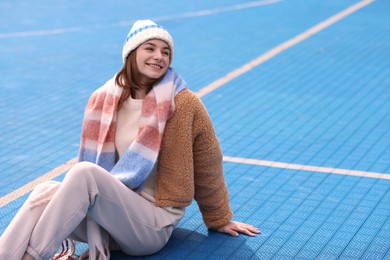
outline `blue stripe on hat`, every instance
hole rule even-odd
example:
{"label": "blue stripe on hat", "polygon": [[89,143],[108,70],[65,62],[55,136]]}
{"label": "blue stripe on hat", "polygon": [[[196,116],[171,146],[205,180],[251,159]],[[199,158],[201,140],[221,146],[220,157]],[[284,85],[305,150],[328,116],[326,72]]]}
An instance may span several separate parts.
{"label": "blue stripe on hat", "polygon": [[165,31],[167,31],[163,26],[155,24],[156,25],[148,25],[140,28],[132,32],[130,30],[130,33],[128,34],[124,43],[125,45],[128,41],[128,40],[137,34],[147,29],[156,28],[161,29]]}

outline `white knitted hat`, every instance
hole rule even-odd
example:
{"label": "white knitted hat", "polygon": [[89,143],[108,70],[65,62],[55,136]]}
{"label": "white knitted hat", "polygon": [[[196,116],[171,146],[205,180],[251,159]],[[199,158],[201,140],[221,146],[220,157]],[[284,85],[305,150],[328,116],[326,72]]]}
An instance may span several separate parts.
{"label": "white knitted hat", "polygon": [[172,61],[174,48],[173,44],[173,40],[171,36],[167,30],[163,27],[150,20],[137,20],[134,24],[129,32],[127,36],[123,47],[122,58],[125,64],[126,59],[130,52],[146,41],[152,39],[159,39],[165,41],[168,45],[171,51],[171,59]]}

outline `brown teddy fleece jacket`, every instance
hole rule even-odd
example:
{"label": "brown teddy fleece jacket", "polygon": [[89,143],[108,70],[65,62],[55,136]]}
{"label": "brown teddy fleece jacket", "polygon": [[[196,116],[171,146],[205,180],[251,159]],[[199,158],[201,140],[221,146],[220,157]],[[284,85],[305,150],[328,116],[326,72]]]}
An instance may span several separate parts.
{"label": "brown teddy fleece jacket", "polygon": [[181,207],[188,206],[194,197],[197,202],[206,226],[213,229],[217,229],[228,223],[232,217],[232,212],[229,205],[229,200],[227,187],[223,175],[222,158],[222,154],[219,143],[214,131],[211,120],[208,113],[200,99],[194,93],[186,89],[177,94],[175,98],[175,112],[166,125],[160,150],[158,165],[158,171],[156,183],[156,205],[162,207],[166,206]]}

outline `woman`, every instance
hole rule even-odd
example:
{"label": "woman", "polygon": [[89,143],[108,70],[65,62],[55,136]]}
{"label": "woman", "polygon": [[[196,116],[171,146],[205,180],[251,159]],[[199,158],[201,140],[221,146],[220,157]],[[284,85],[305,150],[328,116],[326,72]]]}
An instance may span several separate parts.
{"label": "woman", "polygon": [[[233,221],[228,199],[228,193],[222,170],[222,153],[207,112],[199,98],[186,88],[184,80],[170,68],[174,49],[171,35],[164,28],[149,20],[139,20],[133,25],[124,44],[122,56],[124,65],[117,75],[92,94],[86,108],[81,138],[79,161],[66,175],[62,183],[48,182],[37,186],[4,233],[0,241],[0,259],[51,259],[65,239],[87,242],[89,246],[89,259],[109,259],[109,250],[118,249],[129,255],[148,255],[159,251],[167,242],[175,227],[184,215],[185,207],[191,204],[193,197],[197,201],[205,223],[209,228],[235,236],[241,233],[251,236],[259,233],[259,229],[247,224]],[[55,255],[58,259],[66,253]]]}

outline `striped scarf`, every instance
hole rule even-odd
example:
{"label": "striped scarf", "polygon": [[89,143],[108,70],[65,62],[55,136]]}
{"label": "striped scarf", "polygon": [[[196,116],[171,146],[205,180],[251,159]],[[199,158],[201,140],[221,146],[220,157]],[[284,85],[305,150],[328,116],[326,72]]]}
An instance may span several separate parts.
{"label": "striped scarf", "polygon": [[92,94],[86,107],[82,129],[80,149],[78,161],[89,161],[97,164],[116,176],[120,181],[130,188],[136,190],[142,188],[145,181],[155,166],[160,148],[163,134],[166,123],[173,113],[175,108],[174,97],[187,86],[184,80],[170,68],[165,75],[152,89],[144,99],[142,109],[138,133],[136,138],[117,162],[115,143],[116,119],[117,118],[118,102],[121,96],[123,89],[115,84],[115,77],[110,80]]}

